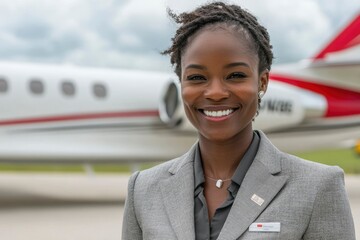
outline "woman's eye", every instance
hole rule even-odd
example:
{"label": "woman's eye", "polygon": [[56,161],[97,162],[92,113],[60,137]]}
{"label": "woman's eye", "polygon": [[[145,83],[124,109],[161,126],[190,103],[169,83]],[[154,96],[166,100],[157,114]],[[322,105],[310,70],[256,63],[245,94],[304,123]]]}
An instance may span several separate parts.
{"label": "woman's eye", "polygon": [[241,79],[246,77],[247,76],[243,73],[239,72],[234,72],[236,73],[231,73],[228,77],[228,79]]}
{"label": "woman's eye", "polygon": [[187,80],[196,80],[194,81],[199,80],[205,80],[205,77],[204,77],[200,75],[191,75],[187,77]]}

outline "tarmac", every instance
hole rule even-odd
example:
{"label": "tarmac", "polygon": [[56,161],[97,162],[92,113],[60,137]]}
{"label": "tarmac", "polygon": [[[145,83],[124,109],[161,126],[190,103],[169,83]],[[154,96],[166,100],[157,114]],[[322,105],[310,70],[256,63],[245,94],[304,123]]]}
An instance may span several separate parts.
{"label": "tarmac", "polygon": [[[110,240],[121,239],[121,232],[123,207],[126,196],[129,175],[99,175],[91,176],[83,174],[48,174],[0,173],[0,231],[2,240],[76,240],[80,239],[93,240]],[[357,238],[360,239],[360,175],[347,175],[345,179],[346,187],[349,198],[355,225]]]}

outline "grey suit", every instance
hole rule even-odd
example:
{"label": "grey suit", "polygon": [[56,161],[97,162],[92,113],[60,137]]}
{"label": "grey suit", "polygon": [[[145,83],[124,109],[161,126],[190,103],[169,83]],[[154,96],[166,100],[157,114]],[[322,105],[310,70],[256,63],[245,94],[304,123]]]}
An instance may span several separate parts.
{"label": "grey suit", "polygon": [[[344,188],[343,173],[339,167],[331,167],[303,160],[281,152],[273,146],[264,134],[260,132],[261,140],[258,152],[244,179],[218,239],[225,240],[244,239],[302,239],[351,240],[355,239],[354,226],[346,193]],[[146,239],[157,240],[181,239],[188,240],[195,239],[194,228],[194,174],[193,170],[194,146],[185,155],[157,166],[151,169],[133,174],[130,179],[125,207],[122,240]],[[258,232],[249,231],[249,226],[254,222],[280,222],[281,226],[280,232]],[[254,194],[264,200],[262,204],[258,201],[250,200]]]}

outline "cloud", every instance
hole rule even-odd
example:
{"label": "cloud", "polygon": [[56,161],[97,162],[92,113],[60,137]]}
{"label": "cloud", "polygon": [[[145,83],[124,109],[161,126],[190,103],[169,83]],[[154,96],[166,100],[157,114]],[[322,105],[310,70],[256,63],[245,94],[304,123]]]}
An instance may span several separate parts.
{"label": "cloud", "polygon": [[[173,0],[159,0],[155,1],[135,0],[122,1],[114,0],[105,0],[101,1],[91,0],[64,0],[60,1],[42,0],[14,0],[10,1],[0,0],[0,60],[18,60],[65,63],[92,66],[148,69],[170,71],[168,58],[158,53],[170,46],[170,40],[176,29],[176,25],[166,16],[166,7],[170,7],[177,12],[188,11],[207,1]],[[337,31],[356,13],[357,0],[308,0],[296,1],[274,0],[270,1],[252,0],[243,0],[242,5],[256,15],[259,19],[269,30],[278,62],[294,61],[311,56]]]}
{"label": "cloud", "polygon": [[322,38],[322,33],[332,31],[327,17],[322,12],[318,3],[311,0],[304,0],[302,1],[276,1],[266,2],[264,8],[256,8],[260,16],[260,21],[268,28],[274,48],[275,55],[277,62],[294,61],[312,56],[318,47],[314,42],[319,42],[318,40]]}

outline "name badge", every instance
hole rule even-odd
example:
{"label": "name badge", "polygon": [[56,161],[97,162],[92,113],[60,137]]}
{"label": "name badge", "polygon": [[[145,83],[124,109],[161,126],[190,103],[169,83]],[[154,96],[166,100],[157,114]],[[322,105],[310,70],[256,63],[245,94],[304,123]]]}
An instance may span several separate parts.
{"label": "name badge", "polygon": [[281,226],[280,222],[255,222],[250,225],[249,230],[251,232],[280,232],[280,228]]}

